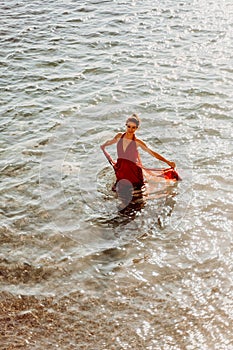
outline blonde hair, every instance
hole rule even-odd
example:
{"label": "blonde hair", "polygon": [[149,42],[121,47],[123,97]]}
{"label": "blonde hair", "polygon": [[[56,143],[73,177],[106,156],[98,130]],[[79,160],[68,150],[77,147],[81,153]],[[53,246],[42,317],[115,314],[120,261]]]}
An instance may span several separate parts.
{"label": "blonde hair", "polygon": [[136,124],[137,128],[138,128],[140,124],[140,120],[137,114],[133,113],[135,114],[133,114],[128,118],[126,122],[132,122]]}

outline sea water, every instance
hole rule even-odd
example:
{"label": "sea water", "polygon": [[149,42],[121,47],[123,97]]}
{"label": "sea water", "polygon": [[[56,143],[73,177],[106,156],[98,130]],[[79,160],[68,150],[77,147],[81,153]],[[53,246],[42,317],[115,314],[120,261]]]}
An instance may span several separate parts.
{"label": "sea water", "polygon": [[[37,1],[10,1],[0,3],[1,16],[0,43],[1,97],[0,102],[1,190],[0,269],[1,291],[0,297],[1,349],[80,349],[97,350],[143,349],[154,350],[233,349],[232,230],[233,215],[232,192],[232,101],[233,3],[229,0],[157,1],[143,0]],[[141,119],[141,126],[137,134],[148,146],[168,159],[176,162],[182,182],[155,181],[151,186],[149,195],[141,209],[126,215],[118,213],[118,200],[111,190],[115,175],[100,149],[99,145],[125,129],[125,119],[133,113],[138,113]],[[159,168],[165,165],[142,151],[141,156],[144,165]],[[115,145],[107,149],[116,160]]]}

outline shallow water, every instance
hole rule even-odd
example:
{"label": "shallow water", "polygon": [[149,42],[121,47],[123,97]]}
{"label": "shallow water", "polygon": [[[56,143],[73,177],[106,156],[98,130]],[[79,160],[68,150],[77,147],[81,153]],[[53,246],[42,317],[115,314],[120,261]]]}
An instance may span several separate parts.
{"label": "shallow water", "polygon": [[[0,298],[1,348],[6,349],[123,349],[190,349],[233,349],[232,322],[233,317],[232,260],[232,224],[233,220],[232,189],[232,89],[233,73],[232,66],[233,34],[232,27],[233,5],[230,1],[195,0],[190,2],[158,1],[91,1],[79,3],[72,1],[23,2],[1,2],[1,98],[0,103],[1,189],[0,269],[1,291]],[[159,153],[176,162],[183,181],[178,183],[159,181],[151,184],[150,195],[141,209],[124,215],[118,212],[118,201],[111,189],[115,177],[98,145],[124,128],[125,118],[134,112],[138,113],[143,121],[138,136]],[[143,165],[158,167],[163,165],[142,152]],[[115,157],[115,147],[109,147],[109,152]]]}

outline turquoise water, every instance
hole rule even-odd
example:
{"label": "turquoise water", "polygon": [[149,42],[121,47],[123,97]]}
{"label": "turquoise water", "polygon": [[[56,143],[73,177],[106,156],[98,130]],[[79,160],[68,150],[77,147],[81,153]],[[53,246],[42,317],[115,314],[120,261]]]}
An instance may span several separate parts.
{"label": "turquoise water", "polygon": [[[230,1],[124,1],[51,1],[19,2],[12,0],[0,3],[1,15],[1,98],[0,102],[1,192],[0,271],[3,348],[42,349],[153,349],[208,349],[233,349],[232,326],[233,309],[232,300],[232,178],[232,66],[233,34],[232,27],[233,5]],[[142,209],[130,215],[122,215],[117,211],[118,201],[111,189],[115,176],[98,146],[124,128],[125,119],[134,112],[139,113],[142,123],[138,136],[159,153],[176,162],[183,181],[178,183],[157,182],[152,184],[150,195]],[[142,152],[141,157],[144,165],[158,167],[164,165]],[[116,158],[115,146],[107,150]]]}

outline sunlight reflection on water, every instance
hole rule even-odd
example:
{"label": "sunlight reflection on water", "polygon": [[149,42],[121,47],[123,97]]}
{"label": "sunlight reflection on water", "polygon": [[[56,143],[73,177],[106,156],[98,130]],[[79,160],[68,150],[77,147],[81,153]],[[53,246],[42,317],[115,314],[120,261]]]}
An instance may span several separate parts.
{"label": "sunlight reflection on water", "polygon": [[[78,3],[70,1],[47,2],[46,7],[40,3],[19,3],[14,0],[1,6],[4,26],[1,31],[2,49],[1,57],[2,77],[0,134],[1,154],[1,184],[0,272],[1,286],[0,298],[3,347],[8,348],[39,349],[43,348],[116,350],[121,349],[204,349],[232,349],[233,294],[232,289],[232,135],[232,36],[231,23],[233,7],[229,1],[216,2],[196,0],[192,3],[161,1],[127,2],[123,1]],[[127,213],[119,213],[117,198],[111,190],[115,175],[98,147],[101,143],[124,128],[125,118],[133,112],[138,112],[143,123],[137,135],[159,153],[176,162],[182,181],[177,183],[157,182],[148,184],[150,193],[142,207]],[[144,166],[161,166],[146,154],[142,154]],[[115,147],[108,150],[116,158]]]}

